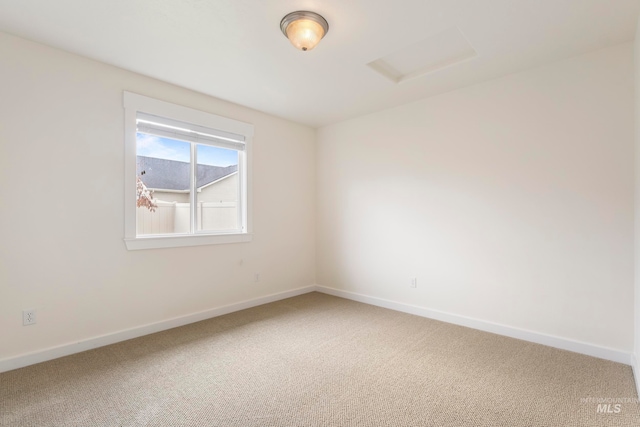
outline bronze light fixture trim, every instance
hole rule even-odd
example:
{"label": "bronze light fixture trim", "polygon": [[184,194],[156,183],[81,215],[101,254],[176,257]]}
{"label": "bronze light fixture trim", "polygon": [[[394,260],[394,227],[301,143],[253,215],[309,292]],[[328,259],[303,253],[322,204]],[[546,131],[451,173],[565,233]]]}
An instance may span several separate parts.
{"label": "bronze light fixture trim", "polygon": [[288,14],[281,20],[280,27],[284,35],[289,39],[293,46],[302,51],[308,51],[313,49],[327,33],[329,29],[328,22],[320,15],[314,12],[306,11],[296,11]]}

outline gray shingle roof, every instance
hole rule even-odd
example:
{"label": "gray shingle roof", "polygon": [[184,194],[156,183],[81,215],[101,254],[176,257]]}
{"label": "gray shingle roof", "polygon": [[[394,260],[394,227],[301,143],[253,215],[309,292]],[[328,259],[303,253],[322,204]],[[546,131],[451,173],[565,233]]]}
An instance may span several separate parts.
{"label": "gray shingle roof", "polygon": [[[190,184],[190,163],[142,156],[137,156],[137,174],[148,188],[153,189],[184,190],[189,190]],[[196,172],[196,187],[200,188],[210,183],[225,177],[237,171],[237,165],[233,165],[225,167],[198,164]]]}

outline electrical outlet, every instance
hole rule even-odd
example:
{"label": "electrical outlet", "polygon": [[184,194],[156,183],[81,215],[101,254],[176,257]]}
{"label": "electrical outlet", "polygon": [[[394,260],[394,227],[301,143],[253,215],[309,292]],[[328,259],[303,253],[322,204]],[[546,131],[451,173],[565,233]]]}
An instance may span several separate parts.
{"label": "electrical outlet", "polygon": [[36,310],[34,309],[31,309],[27,310],[23,310],[23,324],[24,326],[31,325],[35,324],[37,319],[36,318]]}
{"label": "electrical outlet", "polygon": [[417,288],[417,278],[411,278],[410,285],[411,288]]}
{"label": "electrical outlet", "polygon": [[260,282],[260,273],[255,273],[254,278],[254,282]]}

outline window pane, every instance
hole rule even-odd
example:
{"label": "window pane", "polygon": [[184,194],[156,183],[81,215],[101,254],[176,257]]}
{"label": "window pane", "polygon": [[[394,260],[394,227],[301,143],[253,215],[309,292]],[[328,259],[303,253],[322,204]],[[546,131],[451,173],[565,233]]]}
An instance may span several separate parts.
{"label": "window pane", "polygon": [[141,133],[137,133],[137,209],[136,219],[137,235],[178,234],[190,233],[190,162],[191,152],[190,143]]}
{"label": "window pane", "polygon": [[196,149],[197,164],[196,169],[197,231],[231,231],[240,229],[239,206],[239,178],[238,169],[239,153],[235,150],[197,144]]}

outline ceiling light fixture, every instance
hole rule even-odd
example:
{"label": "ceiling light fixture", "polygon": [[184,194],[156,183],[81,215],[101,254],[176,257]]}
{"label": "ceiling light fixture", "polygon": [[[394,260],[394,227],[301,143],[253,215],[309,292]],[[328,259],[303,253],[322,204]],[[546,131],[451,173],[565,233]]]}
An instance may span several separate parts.
{"label": "ceiling light fixture", "polygon": [[280,26],[283,33],[297,49],[304,51],[312,50],[328,32],[329,26],[326,20],[320,15],[316,13],[308,11],[297,11],[287,14],[281,21]]}

